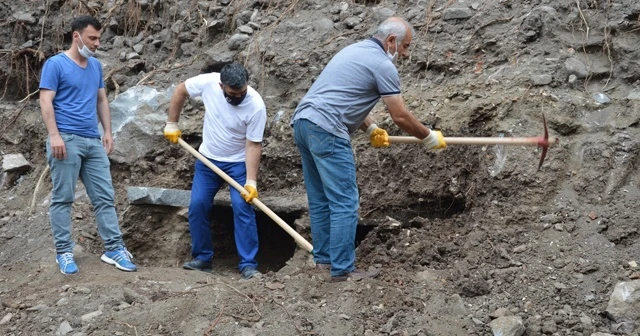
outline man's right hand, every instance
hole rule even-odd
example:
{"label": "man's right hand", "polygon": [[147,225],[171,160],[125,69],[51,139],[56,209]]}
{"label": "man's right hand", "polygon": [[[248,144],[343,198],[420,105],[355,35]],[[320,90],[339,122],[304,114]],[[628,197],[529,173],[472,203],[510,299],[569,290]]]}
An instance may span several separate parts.
{"label": "man's right hand", "polygon": [[181,132],[179,128],[178,127],[177,122],[167,122],[165,127],[164,130],[164,135],[166,139],[173,143],[178,143],[178,140],[181,136]]}
{"label": "man's right hand", "polygon": [[51,152],[53,157],[59,160],[63,160],[67,158],[67,154],[65,145],[64,141],[60,135],[58,134],[59,135],[50,136],[49,139],[50,146]]}
{"label": "man's right hand", "polygon": [[423,143],[431,150],[444,149],[448,146],[447,145],[444,139],[443,134],[439,131],[430,130],[429,136],[423,139]]}

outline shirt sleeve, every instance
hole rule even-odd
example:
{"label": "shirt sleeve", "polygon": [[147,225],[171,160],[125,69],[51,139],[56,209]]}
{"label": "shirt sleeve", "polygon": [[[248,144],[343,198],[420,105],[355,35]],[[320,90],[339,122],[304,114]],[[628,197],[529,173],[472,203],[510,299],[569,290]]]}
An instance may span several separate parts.
{"label": "shirt sleeve", "polygon": [[397,69],[393,63],[389,60],[382,62],[374,72],[374,77],[376,81],[378,92],[381,97],[397,95],[401,93],[400,81],[399,76]]}
{"label": "shirt sleeve", "polygon": [[97,65],[97,66],[99,70],[99,89],[101,89],[105,87],[103,76],[103,69],[102,65],[98,60]]}
{"label": "shirt sleeve", "polygon": [[187,91],[191,97],[197,97],[201,96],[204,89],[208,85],[218,85],[219,81],[220,81],[219,77],[219,73],[211,73],[207,74],[203,74],[190,78],[185,81],[185,86]]}
{"label": "shirt sleeve", "polygon": [[49,90],[57,92],[59,84],[59,74],[60,72],[58,64],[50,59],[45,62],[42,70],[39,88],[42,89]]}
{"label": "shirt sleeve", "polygon": [[262,142],[267,119],[266,112],[266,108],[263,104],[251,117],[247,126],[247,131],[246,136],[247,140],[254,142]]}

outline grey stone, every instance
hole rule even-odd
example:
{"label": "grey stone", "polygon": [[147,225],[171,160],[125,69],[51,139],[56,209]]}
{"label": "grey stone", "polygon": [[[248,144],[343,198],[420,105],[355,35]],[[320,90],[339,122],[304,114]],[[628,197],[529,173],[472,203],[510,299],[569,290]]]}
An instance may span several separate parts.
{"label": "grey stone", "polygon": [[588,76],[589,72],[587,66],[580,60],[574,57],[570,58],[568,58],[565,62],[565,68],[570,74],[574,74],[577,78],[584,78]]}
{"label": "grey stone", "polygon": [[636,90],[637,91],[632,91],[627,95],[626,99],[631,100],[640,100],[640,91]]}
{"label": "grey stone", "polygon": [[22,44],[21,47],[22,48],[29,48],[33,47],[34,43],[33,44],[33,40],[28,40],[28,41]]}
{"label": "grey stone", "polygon": [[182,20],[178,20],[171,26],[171,30],[174,34],[178,35],[181,31],[182,32],[184,26],[184,22]]}
{"label": "grey stone", "polygon": [[356,16],[351,16],[353,17],[349,17],[344,21],[347,28],[352,29],[362,22],[361,18]]}
{"label": "grey stone", "polygon": [[[232,63],[237,52],[228,50],[222,50],[218,47],[215,47],[205,51],[205,55],[209,57],[205,59],[204,69],[212,70],[216,70],[218,71],[225,65]],[[226,46],[223,47],[226,49]]]}
{"label": "grey stone", "polygon": [[73,329],[70,325],[68,321],[66,321],[66,320],[62,322],[59,327],[55,334],[57,336],[64,336],[68,334],[69,332],[73,331]]}
{"label": "grey stone", "polygon": [[190,56],[194,55],[198,53],[198,49],[195,43],[191,42],[181,43],[180,48],[184,56]]}
{"label": "grey stone", "polygon": [[473,16],[473,12],[471,9],[467,8],[448,8],[444,10],[443,15],[443,19],[446,20],[463,19],[467,19]]}
{"label": "grey stone", "polygon": [[243,25],[239,27],[238,26],[237,30],[239,33],[244,34],[250,35],[253,34],[254,30],[250,27],[247,25]]}
{"label": "grey stone", "polygon": [[133,46],[133,50],[137,53],[141,55],[143,54],[145,45],[144,43],[139,43]]}
{"label": "grey stone", "polygon": [[240,50],[244,49],[247,45],[251,37],[245,34],[234,34],[228,41],[227,47],[228,45],[229,50]]}
{"label": "grey stone", "polygon": [[506,308],[498,308],[498,309],[491,313],[489,315],[490,318],[495,319],[499,317],[507,316],[510,313],[508,309]]}
{"label": "grey stone", "polygon": [[119,29],[119,25],[118,21],[114,18],[112,18],[109,23],[108,26],[109,29],[115,32],[116,31]]}
{"label": "grey stone", "polygon": [[552,81],[552,76],[547,74],[542,74],[544,75],[533,75],[531,78],[532,83],[537,86],[541,86],[550,84]]}
{"label": "grey stone", "polygon": [[12,313],[7,313],[0,321],[0,325],[2,325],[8,323],[12,319],[13,315]]}
{"label": "grey stone", "polygon": [[591,336],[614,336],[614,335],[607,333],[598,332],[596,333],[591,334]]}
{"label": "grey stone", "polygon": [[209,20],[208,21],[207,28],[207,32],[210,36],[214,36],[224,31],[225,25],[225,24],[224,20],[219,20],[211,19]]}
{"label": "grey stone", "polygon": [[21,22],[28,23],[26,24],[32,25],[37,23],[37,19],[34,17],[32,13],[18,12],[17,12],[13,14],[13,17],[16,21]]}
{"label": "grey stone", "polygon": [[102,315],[103,312],[101,310],[97,310],[83,315],[81,316],[81,320],[85,322],[91,321],[93,319],[101,315]]}
{"label": "grey stone", "polygon": [[509,336],[519,336],[523,335],[525,331],[525,327],[522,321],[522,318],[518,316],[502,316],[490,322],[489,325],[491,328],[494,335]]}
{"label": "grey stone", "polygon": [[125,59],[128,60],[136,59],[140,59],[140,55],[136,52],[130,52],[126,54]]}
{"label": "grey stone", "polygon": [[22,154],[7,154],[2,157],[2,172],[13,173],[23,173],[29,171],[32,167],[30,163],[26,160]]}
{"label": "grey stone", "polygon": [[638,324],[640,324],[640,280],[632,280],[634,281],[621,282],[617,283],[611,296],[606,311],[606,313],[609,318],[616,322],[629,321],[634,321]]}
{"label": "grey stone", "polygon": [[377,22],[381,22],[388,18],[393,16],[397,13],[393,9],[386,7],[377,7],[373,9],[373,13],[374,17]]}
{"label": "grey stone", "polygon": [[125,303],[130,305],[136,302],[139,303],[144,303],[150,301],[148,300],[150,299],[145,296],[141,295],[134,291],[128,288],[124,288],[123,292],[124,302]]}
{"label": "grey stone", "polygon": [[247,24],[251,29],[255,30],[259,30],[261,27],[259,23],[251,21]]}
{"label": "grey stone", "polygon": [[[144,204],[159,205],[179,207],[188,207],[190,202],[190,190],[169,189],[145,187],[127,187],[127,188],[127,198],[130,204]],[[306,199],[304,197],[296,199],[285,198],[283,197],[272,196],[270,197],[259,197],[260,201],[262,202],[274,212],[303,212],[307,211]],[[228,192],[219,192],[214,199],[214,204],[221,206],[231,206],[231,201]]]}

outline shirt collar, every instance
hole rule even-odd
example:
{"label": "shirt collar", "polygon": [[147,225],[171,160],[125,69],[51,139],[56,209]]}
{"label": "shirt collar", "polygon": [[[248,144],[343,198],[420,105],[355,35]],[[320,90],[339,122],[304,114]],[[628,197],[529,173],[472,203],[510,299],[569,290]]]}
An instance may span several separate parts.
{"label": "shirt collar", "polygon": [[380,46],[383,51],[383,52],[387,52],[384,49],[384,47],[381,41],[374,37],[370,37],[369,40],[373,41],[378,45]]}

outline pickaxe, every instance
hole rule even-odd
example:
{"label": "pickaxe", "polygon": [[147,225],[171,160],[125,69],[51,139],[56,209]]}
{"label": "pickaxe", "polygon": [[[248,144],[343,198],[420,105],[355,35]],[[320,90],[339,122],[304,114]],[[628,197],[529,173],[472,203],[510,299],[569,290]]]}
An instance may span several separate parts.
{"label": "pickaxe", "polygon": [[[542,152],[539,163],[538,169],[539,171],[544,161],[549,147],[558,143],[560,141],[556,138],[549,138],[546,119],[543,113],[544,136],[535,137],[453,137],[445,137],[444,139],[447,145],[519,145],[538,146],[542,148]],[[389,143],[423,143],[423,141],[415,137],[407,136],[389,136]]]}

